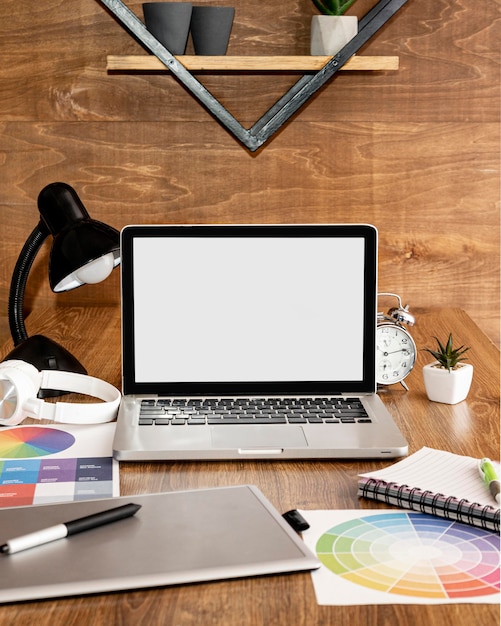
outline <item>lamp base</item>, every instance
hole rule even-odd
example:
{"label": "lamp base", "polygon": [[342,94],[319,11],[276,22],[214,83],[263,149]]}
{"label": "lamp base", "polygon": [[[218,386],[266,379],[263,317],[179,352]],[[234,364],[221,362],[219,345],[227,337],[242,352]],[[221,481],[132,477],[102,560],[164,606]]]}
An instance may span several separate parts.
{"label": "lamp base", "polygon": [[[33,365],[39,370],[56,370],[67,371],[82,374],[87,374],[86,370],[74,356],[62,346],[56,342],[42,335],[33,335],[18,345],[5,357],[4,361],[13,359],[25,361]],[[69,393],[65,391],[47,389],[42,389],[38,394],[38,398],[54,397]]]}

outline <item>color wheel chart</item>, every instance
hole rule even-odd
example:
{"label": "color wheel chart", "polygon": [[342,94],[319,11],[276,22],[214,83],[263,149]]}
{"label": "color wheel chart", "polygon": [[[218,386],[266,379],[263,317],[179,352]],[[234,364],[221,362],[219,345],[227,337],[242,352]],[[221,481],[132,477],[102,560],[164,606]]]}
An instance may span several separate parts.
{"label": "color wheel chart", "polygon": [[341,605],[398,603],[419,604],[468,602],[473,603],[498,603],[500,586],[499,556],[500,552],[500,538],[496,533],[443,518],[414,512],[386,511],[360,516],[361,511],[303,511],[304,516],[311,528],[303,534],[306,543],[317,555],[323,566],[312,575],[319,604]]}
{"label": "color wheel chart", "polygon": [[39,457],[61,452],[67,449],[75,443],[75,438],[71,433],[53,428],[27,427],[12,429],[13,430],[0,431],[0,457],[8,459],[15,458],[28,458]]}
{"label": "color wheel chart", "polygon": [[115,424],[109,424],[74,426],[22,426],[0,429],[0,508],[118,496],[118,464],[112,457],[112,444]]}

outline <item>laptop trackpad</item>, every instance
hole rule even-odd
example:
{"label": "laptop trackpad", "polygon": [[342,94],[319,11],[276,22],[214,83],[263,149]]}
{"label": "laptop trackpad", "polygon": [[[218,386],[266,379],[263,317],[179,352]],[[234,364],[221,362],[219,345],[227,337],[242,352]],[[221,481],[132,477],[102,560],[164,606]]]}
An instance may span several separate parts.
{"label": "laptop trackpad", "polygon": [[261,429],[254,426],[246,427],[246,425],[227,426],[226,425],[212,427],[211,432],[213,447],[218,448],[244,449],[259,448],[292,448],[307,447],[307,442],[301,426],[291,426],[283,427],[271,425],[264,425]]}

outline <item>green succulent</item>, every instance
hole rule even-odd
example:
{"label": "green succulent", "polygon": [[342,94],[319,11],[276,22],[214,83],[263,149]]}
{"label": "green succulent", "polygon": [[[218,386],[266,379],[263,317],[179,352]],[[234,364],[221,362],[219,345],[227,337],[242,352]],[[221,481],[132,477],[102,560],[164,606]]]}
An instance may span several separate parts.
{"label": "green succulent", "polygon": [[446,346],[444,346],[437,337],[434,337],[437,343],[437,350],[432,350],[428,348],[423,349],[428,352],[437,360],[441,367],[448,370],[449,372],[453,369],[462,361],[466,360],[466,357],[461,356],[470,348],[468,347],[461,346],[455,349],[453,347],[453,340],[452,333],[450,333]]}
{"label": "green succulent", "polygon": [[356,1],[354,0],[312,0],[314,4],[320,12],[326,15],[332,15],[336,16],[343,15],[348,8]]}

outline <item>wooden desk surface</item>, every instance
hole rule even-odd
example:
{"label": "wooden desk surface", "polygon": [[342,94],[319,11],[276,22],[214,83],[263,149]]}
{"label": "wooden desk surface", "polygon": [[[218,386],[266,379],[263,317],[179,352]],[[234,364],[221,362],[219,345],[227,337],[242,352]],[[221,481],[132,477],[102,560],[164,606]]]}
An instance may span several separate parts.
{"label": "wooden desk surface", "polygon": [[[212,583],[0,606],[0,625],[41,626],[140,624],[169,626],[250,625],[336,626],[425,624],[442,626],[499,625],[499,606],[458,604],[433,606],[399,605],[327,607],[317,605],[310,574],[300,573]],[[469,360],[475,367],[473,385],[467,400],[454,406],[431,403],[425,397],[420,367],[431,359],[421,350],[415,369],[407,379],[410,389],[407,393],[399,385],[382,392],[382,397],[408,441],[411,454],[424,445],[478,457],[486,455],[499,460],[499,351],[462,310],[449,309],[427,312],[414,310],[417,320],[412,332],[419,349],[433,344],[432,335],[446,337],[450,329],[458,342],[470,345]],[[357,474],[388,465],[377,461],[233,461],[229,462],[197,462],[121,463],[120,468],[121,495],[251,483],[258,486],[280,512],[291,509],[348,508],[367,510],[386,507],[371,501],[359,500],[356,495]],[[34,313],[27,322],[28,332],[45,334],[60,342],[84,363],[89,372],[120,387],[120,324],[118,308],[58,308]],[[12,347],[9,341],[0,352],[2,359]]]}

